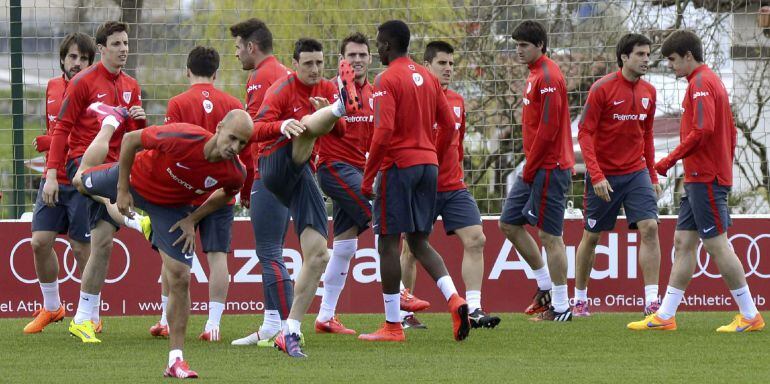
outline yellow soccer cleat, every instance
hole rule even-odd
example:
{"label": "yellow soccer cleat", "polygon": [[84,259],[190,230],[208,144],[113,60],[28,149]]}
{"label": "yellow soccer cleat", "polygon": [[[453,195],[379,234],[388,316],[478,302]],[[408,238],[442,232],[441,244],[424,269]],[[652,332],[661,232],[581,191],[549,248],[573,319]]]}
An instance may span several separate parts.
{"label": "yellow soccer cleat", "polygon": [[657,316],[657,312],[647,316],[643,320],[629,323],[627,324],[627,328],[631,330],[641,331],[648,330],[657,330],[672,331],[677,329],[675,317],[670,318],[672,319],[665,320]]}
{"label": "yellow soccer cleat", "polygon": [[72,319],[69,326],[69,331],[72,336],[77,337],[84,343],[100,343],[101,341],[95,337],[94,326],[92,321],[86,321],[81,324],[77,324]]}
{"label": "yellow soccer cleat", "polygon": [[151,220],[149,215],[145,215],[147,216],[143,216],[140,220],[140,225],[144,236],[147,240],[151,240],[153,231],[152,232]]}
{"label": "yellow soccer cleat", "polygon": [[719,327],[716,331],[718,332],[731,333],[741,332],[760,331],[765,327],[765,323],[761,315],[758,313],[753,319],[749,320],[744,317],[740,314],[735,315],[734,319],[730,324]]}

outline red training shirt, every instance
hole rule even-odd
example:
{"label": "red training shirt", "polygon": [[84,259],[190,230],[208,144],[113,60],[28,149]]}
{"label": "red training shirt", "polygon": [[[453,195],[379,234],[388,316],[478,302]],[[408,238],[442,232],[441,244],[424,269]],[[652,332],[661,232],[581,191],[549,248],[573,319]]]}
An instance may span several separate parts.
{"label": "red training shirt", "polygon": [[[48,82],[46,90],[46,134],[37,138],[37,149],[40,153],[49,151],[53,132],[56,125],[57,119],[64,97],[65,91],[69,81],[63,73],[62,76],[50,79]],[[69,185],[70,182],[66,174],[65,166],[63,165],[57,169],[57,180],[59,184],[65,185]],[[48,169],[47,165],[44,169],[42,178],[45,178]],[[46,153],[46,163],[48,156]]]}
{"label": "red training shirt", "polygon": [[451,90],[447,89],[445,93],[447,101],[452,111],[452,117],[454,120],[454,125],[448,129],[452,132],[449,146],[444,153],[443,158],[439,159],[438,184],[437,192],[445,192],[465,189],[463,165],[464,153],[463,141],[466,130],[466,125],[464,100],[461,95]]}
{"label": "red training shirt", "polygon": [[[363,106],[355,115],[343,117],[346,123],[345,135],[341,137],[333,135],[324,135],[319,138],[318,164],[330,164],[336,161],[348,164],[360,169],[364,168],[366,160],[366,154],[372,133],[373,127],[373,114],[372,85],[366,80],[362,86],[355,82],[355,87]],[[336,84],[336,78],[331,80],[332,84]]]}

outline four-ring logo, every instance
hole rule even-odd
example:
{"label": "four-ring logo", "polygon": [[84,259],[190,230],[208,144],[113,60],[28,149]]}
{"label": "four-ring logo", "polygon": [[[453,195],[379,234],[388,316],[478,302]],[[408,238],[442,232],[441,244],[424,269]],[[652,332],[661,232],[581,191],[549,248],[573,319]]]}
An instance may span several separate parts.
{"label": "four-ring logo", "polygon": [[[746,260],[742,263],[745,270],[745,276],[749,277],[753,275],[763,279],[770,279],[770,268],[763,270],[760,269],[760,265],[762,256],[760,242],[763,240],[767,242],[765,247],[770,246],[770,234],[762,234],[755,236],[741,233],[737,233],[728,237],[728,244],[735,252],[739,260]],[[710,262],[712,258],[703,248],[702,241],[697,248],[696,259],[697,265],[696,270],[692,277],[696,278],[702,275],[714,279],[721,278],[721,274],[716,271],[709,271]],[[672,264],[674,260],[675,250],[672,246],[671,255]],[[715,266],[712,270],[716,270]]]}
{"label": "four-ring logo", "polygon": [[[57,280],[61,283],[71,280],[79,284],[81,281],[75,274],[77,270],[77,261],[71,251],[72,251],[68,241],[62,238],[57,237],[54,243],[63,243],[66,247],[62,255],[61,264],[66,275]],[[39,281],[36,276],[33,268],[30,276],[22,276],[16,268],[16,260],[17,252],[22,246],[31,242],[31,238],[26,238],[17,242],[12,249],[9,260],[10,268],[13,275],[21,282],[28,284],[35,284]],[[122,249],[122,252],[117,252],[124,255],[125,262],[125,266],[120,274],[113,278],[107,277],[105,283],[112,284],[121,281],[126,275],[130,267],[130,254],[126,245],[120,239],[113,239],[113,242],[119,246],[115,249]],[[24,247],[30,251],[30,253],[27,257],[29,265],[33,265],[33,256],[31,255],[31,244]],[[114,264],[116,260],[121,260],[120,254],[119,256],[112,255],[110,264]]]}

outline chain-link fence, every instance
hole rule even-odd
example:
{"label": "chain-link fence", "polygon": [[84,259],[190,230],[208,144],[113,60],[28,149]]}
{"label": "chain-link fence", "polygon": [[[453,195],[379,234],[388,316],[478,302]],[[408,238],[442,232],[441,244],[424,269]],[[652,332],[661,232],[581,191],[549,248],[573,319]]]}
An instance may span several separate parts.
{"label": "chain-link fence", "polygon": [[[721,75],[732,99],[739,140],[736,154],[734,187],[730,203],[733,213],[769,213],[770,168],[768,158],[770,115],[770,0],[726,1],[721,0],[499,1],[380,1],[144,0],[0,0],[0,94],[0,218],[9,219],[31,210],[37,192],[43,160],[30,143],[45,130],[45,87],[48,79],[60,75],[58,45],[64,35],[77,30],[91,35],[104,20],[119,19],[130,23],[130,56],[126,71],[138,79],[151,124],[161,124],[168,99],[186,89],[185,58],[194,45],[211,45],[223,55],[216,85],[242,100],[247,76],[234,57],[234,42],[227,27],[240,20],[255,16],[266,21],[274,33],[276,56],[289,67],[293,40],[305,36],[320,39],[325,47],[327,75],[331,77],[337,64],[339,40],[356,30],[373,37],[380,22],[396,18],[406,20],[412,30],[411,55],[421,63],[423,46],[432,39],[443,39],[455,45],[456,77],[451,87],[466,98],[468,130],[465,142],[466,181],[478,201],[482,214],[499,215],[507,189],[524,159],[520,127],[522,91],[527,68],[515,62],[511,31],[521,20],[536,19],[549,28],[549,55],[559,63],[567,80],[574,138],[577,134],[577,122],[592,82],[615,69],[615,43],[626,32],[644,33],[653,40],[653,66],[646,77],[658,90],[655,138],[657,157],[663,157],[679,143],[678,127],[686,81],[674,79],[658,49],[671,29],[689,28],[696,31],[704,40],[707,63]],[[662,213],[676,213],[682,184],[680,164],[675,171],[677,176],[663,179],[665,193],[659,203]],[[577,207],[582,207],[584,164],[575,138],[575,150],[578,163],[569,200]],[[371,79],[383,69],[374,52]],[[12,80],[13,70],[23,72],[23,80]]]}

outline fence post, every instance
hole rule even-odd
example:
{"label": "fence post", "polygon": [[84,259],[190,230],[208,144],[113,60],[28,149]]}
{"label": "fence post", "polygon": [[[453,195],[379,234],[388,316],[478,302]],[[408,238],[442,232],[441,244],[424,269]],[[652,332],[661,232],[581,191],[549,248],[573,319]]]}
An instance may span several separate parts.
{"label": "fence post", "polygon": [[21,0],[10,0],[10,51],[12,114],[13,146],[13,189],[14,218],[19,218],[23,212],[25,204],[24,149],[24,81],[23,77],[22,40]]}

